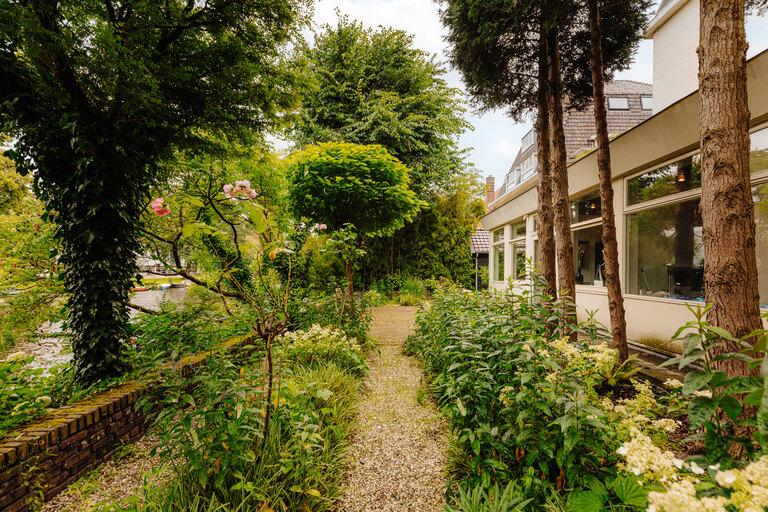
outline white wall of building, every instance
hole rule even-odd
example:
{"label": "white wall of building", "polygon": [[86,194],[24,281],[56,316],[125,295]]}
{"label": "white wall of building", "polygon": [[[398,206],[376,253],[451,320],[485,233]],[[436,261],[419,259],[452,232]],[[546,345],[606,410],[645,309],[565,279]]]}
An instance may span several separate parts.
{"label": "white wall of building", "polygon": [[653,38],[653,113],[655,114],[696,90],[698,86],[698,58],[696,50],[699,43],[699,0],[673,0],[653,19],[645,36]]}

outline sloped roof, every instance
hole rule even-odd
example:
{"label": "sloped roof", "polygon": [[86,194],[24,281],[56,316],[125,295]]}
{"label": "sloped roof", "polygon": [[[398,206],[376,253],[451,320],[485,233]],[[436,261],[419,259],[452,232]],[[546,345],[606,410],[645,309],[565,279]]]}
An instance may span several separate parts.
{"label": "sloped roof", "polygon": [[485,253],[489,253],[490,241],[490,237],[488,231],[481,229],[477,229],[470,237],[470,250],[471,254]]}

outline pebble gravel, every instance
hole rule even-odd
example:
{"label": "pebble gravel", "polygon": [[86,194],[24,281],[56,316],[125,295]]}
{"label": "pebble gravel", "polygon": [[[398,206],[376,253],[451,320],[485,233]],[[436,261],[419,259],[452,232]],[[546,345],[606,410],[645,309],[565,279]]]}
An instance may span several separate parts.
{"label": "pebble gravel", "polygon": [[357,431],[352,448],[352,462],[345,490],[339,504],[339,512],[435,512],[444,510],[446,481],[443,475],[445,463],[445,425],[438,412],[427,399],[419,400],[423,395],[422,372],[416,361],[402,354],[399,344],[412,329],[415,308],[392,306],[374,309],[374,319],[371,335],[378,340],[378,350],[374,352],[369,362],[371,369],[367,393],[362,402]]}

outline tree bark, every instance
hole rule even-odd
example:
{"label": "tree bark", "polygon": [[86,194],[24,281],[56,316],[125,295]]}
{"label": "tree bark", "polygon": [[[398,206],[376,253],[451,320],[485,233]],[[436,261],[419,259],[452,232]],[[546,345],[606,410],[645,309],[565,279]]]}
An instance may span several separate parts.
{"label": "tree bark", "polygon": [[347,287],[348,294],[350,298],[352,297],[354,292],[353,285],[353,279],[352,260],[348,258],[345,262],[345,267],[348,284]]}
{"label": "tree bark", "polygon": [[[750,145],[748,132],[750,115],[747,102],[746,71],[746,42],[744,20],[744,0],[702,0],[700,6],[699,86],[701,160],[702,166],[702,194],[701,205],[703,225],[704,277],[707,304],[712,304],[707,316],[708,322],[730,332],[737,337],[742,337],[761,327],[759,305],[754,209],[751,193],[749,158]],[[736,361],[718,361],[715,366],[731,375],[748,374],[747,364]],[[720,353],[741,350],[737,344],[722,341],[713,352]]]}
{"label": "tree bark", "polygon": [[548,91],[547,42],[545,34],[544,13],[542,13],[540,42],[539,47],[539,81],[537,117],[535,128],[537,136],[538,210],[539,268],[541,275],[546,281],[545,294],[555,299],[557,295],[554,226],[554,216],[552,198],[552,177],[550,163],[550,138],[548,108]]}
{"label": "tree bark", "polygon": [[555,29],[549,31],[547,39],[547,62],[549,81],[549,103],[550,161],[553,189],[554,227],[556,235],[558,282],[561,298],[569,298],[570,304],[565,304],[564,321],[575,322],[575,281],[572,240],[570,226],[570,205],[568,189],[567,160],[563,120],[563,90],[560,67],[559,39]]}
{"label": "tree bark", "polygon": [[604,75],[602,49],[602,36],[598,0],[588,0],[589,14],[591,61],[591,69],[596,135],[598,147],[597,154],[600,190],[602,228],[603,256],[613,342],[619,353],[620,360],[625,361],[628,357],[625,312],[621,287],[619,262],[614,209],[614,192],[611,179],[611,169],[610,152],[604,89]]}

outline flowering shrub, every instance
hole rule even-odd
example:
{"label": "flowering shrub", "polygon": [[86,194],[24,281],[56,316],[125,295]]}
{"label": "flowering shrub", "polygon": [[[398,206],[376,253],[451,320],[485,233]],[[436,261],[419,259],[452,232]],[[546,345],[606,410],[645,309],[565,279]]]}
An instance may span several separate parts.
{"label": "flowering shrub", "polygon": [[367,372],[367,366],[364,360],[363,348],[355,341],[346,336],[342,331],[314,325],[307,330],[288,332],[282,335],[278,342],[277,357],[297,366],[312,367],[322,363],[332,362],[340,368],[347,370],[357,376],[361,376]]}
{"label": "flowering shrub", "polygon": [[366,297],[350,299],[347,295],[338,290],[334,295],[315,294],[293,299],[288,306],[291,322],[297,330],[306,330],[315,325],[337,329],[343,332],[346,336],[354,339],[365,348],[369,348],[368,333],[372,319]]}

